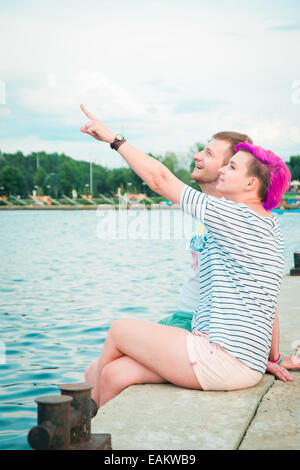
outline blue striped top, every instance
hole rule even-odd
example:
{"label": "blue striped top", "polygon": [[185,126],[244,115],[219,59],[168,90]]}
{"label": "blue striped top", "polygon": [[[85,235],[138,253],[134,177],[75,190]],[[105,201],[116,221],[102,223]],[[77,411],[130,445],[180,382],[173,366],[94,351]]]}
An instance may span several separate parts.
{"label": "blue striped top", "polygon": [[260,372],[265,373],[271,344],[273,324],[284,267],[284,250],[283,241],[277,218],[262,216],[256,213],[247,205],[209,196],[186,185],[183,190],[180,202],[181,208],[204,224],[206,231],[205,237],[206,245],[201,257],[199,291],[199,303],[193,315],[192,330],[209,332],[210,342],[216,342],[235,357],[243,361],[251,368]]}

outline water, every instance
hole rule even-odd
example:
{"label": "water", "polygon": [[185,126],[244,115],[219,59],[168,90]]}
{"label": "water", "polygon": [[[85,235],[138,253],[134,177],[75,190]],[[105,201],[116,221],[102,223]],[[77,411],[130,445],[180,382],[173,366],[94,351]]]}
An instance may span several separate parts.
{"label": "water", "polygon": [[[101,351],[109,326],[113,320],[130,316],[156,322],[176,309],[177,297],[190,261],[186,248],[189,230],[185,238],[178,236],[182,221],[181,211],[151,211],[152,222],[161,232],[157,239],[150,239],[147,233],[150,211],[139,211],[132,214],[131,231],[131,239],[100,239],[103,223],[95,211],[0,211],[0,309],[1,327],[0,352],[0,449],[28,449],[27,434],[30,428],[36,424],[36,406],[34,399],[42,395],[58,394],[57,384],[84,381],[84,369]],[[293,252],[300,249],[300,214],[277,215],[286,240],[286,274],[293,266]]]}

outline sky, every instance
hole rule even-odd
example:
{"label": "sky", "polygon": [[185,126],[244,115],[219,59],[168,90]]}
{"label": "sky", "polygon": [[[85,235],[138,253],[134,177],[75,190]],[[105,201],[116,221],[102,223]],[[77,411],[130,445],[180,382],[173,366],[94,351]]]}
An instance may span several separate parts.
{"label": "sky", "polygon": [[252,137],[256,144],[272,150],[286,160],[291,155],[300,154],[300,2],[296,0],[253,0],[247,3],[236,0],[82,0],[0,0],[0,149],[4,152],[14,152],[20,150],[25,154],[40,151],[65,153],[75,159],[90,161],[110,167],[126,166],[119,155],[106,144],[96,141],[78,129],[88,121],[78,106],[82,103],[114,132],[124,134],[130,143],[143,151],[162,155],[168,152],[177,152],[182,160],[196,142],[206,143],[215,132],[230,130],[246,133]]}

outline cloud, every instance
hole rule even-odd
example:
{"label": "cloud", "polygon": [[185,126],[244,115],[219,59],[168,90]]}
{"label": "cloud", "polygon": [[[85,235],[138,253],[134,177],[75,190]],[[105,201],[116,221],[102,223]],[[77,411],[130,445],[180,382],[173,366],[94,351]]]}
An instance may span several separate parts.
{"label": "cloud", "polygon": [[27,86],[20,89],[18,93],[19,97],[19,104],[29,109],[34,113],[48,115],[67,116],[70,124],[72,121],[71,113],[78,109],[81,102],[91,107],[91,113],[94,110],[101,110],[101,116],[107,119],[117,115],[121,117],[125,116],[129,119],[131,119],[145,113],[145,106],[138,102],[128,91],[117,85],[111,82],[105,74],[97,72],[93,73],[86,71],[81,71],[71,80],[66,80],[53,73],[48,74],[43,83],[40,83],[36,86]]}
{"label": "cloud", "polygon": [[[290,96],[293,91],[290,85],[300,74],[298,58],[300,53],[297,37],[298,18],[286,4],[281,9],[266,7],[263,2],[255,1],[248,5],[244,2],[237,6],[235,1],[228,2],[226,8],[217,0],[210,2],[188,0],[184,3],[174,0],[170,10],[170,1],[143,2],[130,0],[132,8],[128,9],[123,1],[87,1],[88,7],[81,2],[66,1],[22,2],[14,1],[3,4],[0,21],[0,41],[7,46],[0,49],[0,60],[4,65],[0,79],[6,82],[7,102],[6,107],[0,106],[0,127],[1,147],[26,149],[29,153],[31,148],[64,151],[75,158],[89,158],[90,138],[78,131],[86,119],[79,108],[81,102],[115,132],[124,133],[133,144],[145,152],[161,153],[168,150],[184,152],[197,141],[205,141],[217,130],[236,130],[249,133],[256,132],[263,146],[266,136],[271,147],[298,145],[298,106],[292,105]],[[118,158],[99,143],[96,151],[110,164]],[[294,30],[293,42],[289,34],[276,34],[280,31]]]}
{"label": "cloud", "polygon": [[284,32],[288,32],[299,31],[300,29],[300,23],[294,23],[290,24],[283,24],[270,27],[269,29],[275,31]]}
{"label": "cloud", "polygon": [[212,112],[224,105],[229,104],[224,101],[194,100],[178,100],[173,109],[174,113],[203,113]]}
{"label": "cloud", "polygon": [[253,125],[250,129],[250,134],[253,138],[255,143],[264,147],[271,146],[272,150],[275,147],[279,148],[290,147],[296,148],[296,146],[300,144],[300,127],[292,124],[288,120],[271,119],[259,121]]}
{"label": "cloud", "polygon": [[290,137],[292,142],[296,144],[300,145],[300,127],[295,126],[291,126],[290,131]]}
{"label": "cloud", "polygon": [[10,109],[6,106],[0,106],[0,117],[6,117],[11,116],[12,113]]}
{"label": "cloud", "polygon": [[0,150],[5,153],[14,153],[21,150],[25,156],[33,152],[40,152],[44,151],[48,153],[63,153],[77,160],[87,161],[91,161],[111,168],[125,166],[126,164],[118,153],[113,151],[107,146],[88,137],[81,142],[76,141],[56,140],[57,141],[42,139],[37,135],[30,135],[26,137],[9,139],[5,138],[1,140]]}

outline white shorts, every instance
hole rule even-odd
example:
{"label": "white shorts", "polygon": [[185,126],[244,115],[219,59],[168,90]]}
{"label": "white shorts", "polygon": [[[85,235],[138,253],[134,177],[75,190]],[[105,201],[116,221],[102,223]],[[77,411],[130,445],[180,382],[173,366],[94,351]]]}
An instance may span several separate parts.
{"label": "white shorts", "polygon": [[263,374],[249,367],[242,361],[236,358],[225,350],[223,347],[216,343],[210,343],[208,333],[203,333],[189,332],[186,337],[187,352],[196,377],[202,389],[207,391],[220,390],[226,391],[235,390],[251,387],[257,384],[263,376]]}

